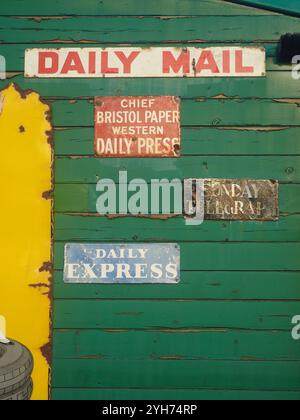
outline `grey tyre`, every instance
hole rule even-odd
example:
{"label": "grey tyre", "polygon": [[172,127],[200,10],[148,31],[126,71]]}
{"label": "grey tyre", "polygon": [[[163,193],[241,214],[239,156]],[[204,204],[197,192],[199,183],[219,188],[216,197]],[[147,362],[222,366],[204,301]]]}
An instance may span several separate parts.
{"label": "grey tyre", "polygon": [[32,395],[33,387],[33,383],[31,378],[28,378],[23,385],[23,386],[16,390],[12,393],[3,395],[0,399],[1,400],[6,400],[6,401],[10,400],[14,401],[19,400],[30,400],[30,399]]}
{"label": "grey tyre", "polygon": [[11,344],[0,344],[0,398],[7,394],[13,394],[17,390],[23,387],[30,377],[33,369],[33,357],[27,348],[16,341],[12,341]]}

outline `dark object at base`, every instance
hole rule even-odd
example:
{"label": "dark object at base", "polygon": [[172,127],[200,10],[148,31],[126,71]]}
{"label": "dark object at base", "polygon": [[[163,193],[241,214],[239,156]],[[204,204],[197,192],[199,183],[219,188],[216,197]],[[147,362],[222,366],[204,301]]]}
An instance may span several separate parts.
{"label": "dark object at base", "polygon": [[278,59],[279,63],[286,64],[291,64],[293,57],[297,55],[300,55],[300,33],[296,33],[292,34],[288,33],[288,34],[283,35],[280,40],[278,55]]}
{"label": "dark object at base", "polygon": [[25,399],[29,399],[32,393],[32,383],[30,378],[33,368],[33,358],[28,349],[19,343],[12,340],[10,344],[0,344],[0,400],[19,399],[22,395],[29,398],[23,398]]}
{"label": "dark object at base", "polygon": [[0,398],[0,400],[30,400],[32,394],[33,388],[33,383],[31,378],[30,378],[25,381],[25,382],[23,386],[16,390],[12,393],[4,395]]}

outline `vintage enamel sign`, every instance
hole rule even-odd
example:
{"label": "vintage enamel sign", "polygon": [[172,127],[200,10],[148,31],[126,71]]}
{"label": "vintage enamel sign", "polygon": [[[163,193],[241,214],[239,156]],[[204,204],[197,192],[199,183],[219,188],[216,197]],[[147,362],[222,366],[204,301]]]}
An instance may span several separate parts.
{"label": "vintage enamel sign", "polygon": [[225,47],[198,48],[192,47],[179,48],[175,47],[153,47],[149,48],[131,47],[96,48],[26,49],[25,56],[25,77],[51,78],[62,78],[133,77],[162,77],[166,78],[179,77],[261,77],[266,75],[266,54],[264,48],[252,47],[242,47],[229,46]]}
{"label": "vintage enamel sign", "polygon": [[[279,216],[278,191],[278,182],[271,180],[248,180],[216,179],[204,179],[205,215],[205,220],[236,220],[247,221],[251,220],[260,221],[277,221]],[[191,208],[195,207],[195,202],[187,204],[185,208]]]}
{"label": "vintage enamel sign", "polygon": [[180,99],[176,97],[99,97],[95,98],[95,152],[96,156],[105,157],[176,157],[180,155]]}
{"label": "vintage enamel sign", "polygon": [[69,283],[105,283],[109,284],[126,283],[134,284],[151,283],[168,283],[175,284],[180,281],[180,247],[176,244],[70,244],[66,244],[65,249],[64,278],[64,282]]}

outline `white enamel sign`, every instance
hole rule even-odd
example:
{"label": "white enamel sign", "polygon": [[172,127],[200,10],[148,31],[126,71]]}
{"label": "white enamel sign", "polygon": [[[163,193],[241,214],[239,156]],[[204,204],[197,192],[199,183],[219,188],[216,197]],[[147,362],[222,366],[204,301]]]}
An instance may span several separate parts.
{"label": "white enamel sign", "polygon": [[124,283],[128,284],[159,283],[177,284],[180,280],[180,246],[176,244],[83,244],[65,244],[64,283],[84,283],[88,284],[95,283],[113,284]]}
{"label": "white enamel sign", "polygon": [[166,78],[183,77],[263,77],[266,73],[266,54],[264,48],[248,47],[226,47],[198,48],[159,47],[145,48],[136,47],[92,48],[33,49],[25,50],[25,76],[31,78],[35,77],[42,78],[98,78],[102,77],[113,78],[123,78],[162,77]]}

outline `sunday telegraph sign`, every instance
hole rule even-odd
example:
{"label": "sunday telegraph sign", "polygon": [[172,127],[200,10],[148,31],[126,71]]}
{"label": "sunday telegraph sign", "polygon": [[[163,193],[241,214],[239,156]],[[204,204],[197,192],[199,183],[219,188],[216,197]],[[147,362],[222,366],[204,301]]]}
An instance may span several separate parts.
{"label": "sunday telegraph sign", "polygon": [[175,284],[180,282],[180,246],[176,244],[158,244],[66,244],[65,248],[64,283],[104,283],[109,284],[126,283],[131,284],[154,283],[166,283]]}
{"label": "sunday telegraph sign", "polygon": [[[204,208],[205,220],[222,220],[257,221],[277,221],[279,217],[279,185],[277,181],[271,180],[254,180],[220,179],[203,179],[204,185]],[[185,194],[186,208],[195,207],[195,203],[191,202]]]}
{"label": "sunday telegraph sign", "polygon": [[162,97],[95,97],[95,155],[101,157],[178,157],[180,154],[180,140],[181,136],[180,119],[180,99],[176,97],[160,96]]}
{"label": "sunday telegraph sign", "polygon": [[226,46],[224,47],[198,48],[194,47],[152,47],[148,48],[132,47],[92,48],[33,49],[28,49],[25,53],[25,76],[31,78],[35,77],[42,78],[98,78],[102,77],[115,78],[149,78],[162,77],[166,78],[179,77],[263,77],[266,73],[266,54],[264,48],[254,47],[246,47]]}

